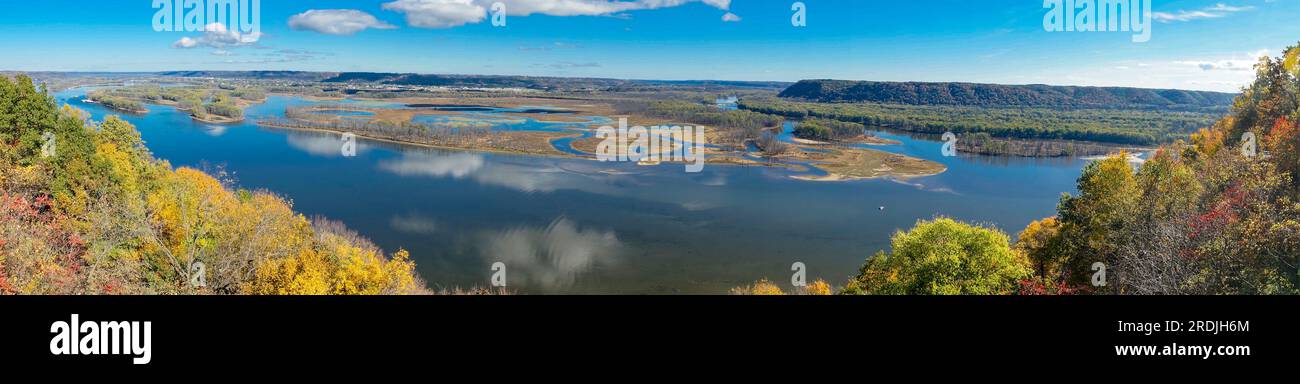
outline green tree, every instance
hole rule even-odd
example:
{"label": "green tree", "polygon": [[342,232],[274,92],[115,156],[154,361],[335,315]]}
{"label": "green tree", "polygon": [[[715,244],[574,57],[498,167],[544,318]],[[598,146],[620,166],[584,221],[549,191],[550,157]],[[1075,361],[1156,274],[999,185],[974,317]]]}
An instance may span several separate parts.
{"label": "green tree", "polygon": [[1133,169],[1126,153],[1119,153],[1102,160],[1087,164],[1078,180],[1079,197],[1064,194],[1058,207],[1059,215],[1069,257],[1065,280],[1072,284],[1080,285],[1087,283],[1093,263],[1100,262],[1112,265],[1117,248],[1115,242],[1116,234],[1124,228],[1126,216],[1133,213],[1140,195]]}
{"label": "green tree", "polygon": [[932,295],[974,294],[978,295],[1007,294],[1015,291],[1018,282],[1029,277],[1031,273],[1028,261],[1021,255],[1011,249],[1008,236],[997,229],[965,224],[946,218],[938,218],[932,221],[921,221],[910,231],[896,233],[892,239],[892,254],[881,252],[866,262],[859,275],[848,283],[843,292],[847,294]]}
{"label": "green tree", "polygon": [[1067,256],[1062,246],[1061,225],[1055,216],[1032,222],[1019,236],[1013,248],[1029,260],[1037,277],[1049,284],[1059,282],[1063,265]]}

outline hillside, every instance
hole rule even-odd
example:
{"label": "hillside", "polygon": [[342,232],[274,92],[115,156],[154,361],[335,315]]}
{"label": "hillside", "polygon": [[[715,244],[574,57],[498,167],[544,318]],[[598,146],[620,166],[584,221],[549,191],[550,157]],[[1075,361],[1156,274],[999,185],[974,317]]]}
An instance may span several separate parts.
{"label": "hillside", "polygon": [[1084,108],[1151,109],[1180,110],[1226,110],[1236,95],[1227,93],[1165,89],[1032,85],[1007,85],[963,83],[887,82],[828,80],[802,80],[791,86],[781,93],[779,97],[821,102],[864,102],[915,105],[1003,107]]}
{"label": "hillside", "polygon": [[156,73],[160,76],[183,77],[194,77],[215,78],[238,79],[273,80],[308,81],[318,81],[337,76],[337,73],[321,72],[285,71],[168,71]]}
{"label": "hillside", "polygon": [[350,294],[427,294],[407,251],[386,252],[340,223],[320,218],[310,219],[294,211],[291,200],[270,192],[238,188],[228,173],[218,170],[211,174],[192,168],[176,168],[152,155],[135,127],[114,115],[95,122],[85,113],[66,105],[61,106],[28,77],[21,75],[12,78],[0,76],[0,295],[19,294],[81,295],[94,294]]}
{"label": "hillside", "polygon": [[672,81],[668,80],[638,80],[595,78],[478,75],[428,74],[370,72],[341,72],[255,71],[170,71],[157,73],[161,76],[265,80],[315,81],[327,83],[370,84],[416,86],[491,88],[520,88],[550,90],[564,90],[587,89],[612,90],[639,89],[651,87],[738,88],[769,89],[773,91],[783,89],[791,84],[782,82],[691,80]]}

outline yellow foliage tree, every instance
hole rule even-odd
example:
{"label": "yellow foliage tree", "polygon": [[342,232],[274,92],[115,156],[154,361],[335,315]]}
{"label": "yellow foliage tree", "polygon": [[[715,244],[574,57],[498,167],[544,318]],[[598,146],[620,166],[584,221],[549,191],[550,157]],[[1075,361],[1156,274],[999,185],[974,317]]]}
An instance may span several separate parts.
{"label": "yellow foliage tree", "polygon": [[324,235],[325,239],[318,249],[304,250],[294,257],[278,259],[266,259],[257,266],[254,278],[244,286],[243,292],[247,294],[300,295],[368,295],[408,293],[416,289],[414,277],[414,263],[410,261],[408,252],[402,250],[394,253],[390,260],[373,250],[365,249],[349,244],[338,236]]}
{"label": "yellow foliage tree", "polygon": [[1029,260],[1037,276],[1048,282],[1055,282],[1060,274],[1063,263],[1068,255],[1062,247],[1060,235],[1061,225],[1056,217],[1050,217],[1032,222],[1024,229],[1015,245],[1015,250]]}
{"label": "yellow foliage tree", "polygon": [[160,186],[147,196],[154,248],[161,256],[158,264],[165,265],[164,278],[186,282],[190,281],[191,265],[205,255],[211,254],[217,244],[219,229],[230,228],[229,212],[238,212],[238,201],[215,179],[200,171],[189,168],[181,168],[165,177]]}
{"label": "yellow foliage tree", "polygon": [[[173,170],[167,162],[153,158],[134,126],[113,115],[96,124],[87,124],[87,114],[69,107],[59,108],[44,90],[33,86],[29,78],[17,75],[16,82],[0,75],[0,105],[13,108],[0,108],[0,293],[117,294],[267,293],[272,294],[387,294],[424,292],[408,253],[402,250],[389,258],[366,239],[341,227],[320,228],[293,210],[290,201],[270,193],[231,190],[224,182],[190,167]],[[58,143],[55,155],[43,153],[43,143]],[[53,133],[54,142],[43,139]]]}
{"label": "yellow foliage tree", "polygon": [[780,287],[766,279],[762,279],[750,286],[734,288],[731,290],[731,294],[736,295],[747,295],[770,296],[787,295]]}
{"label": "yellow foliage tree", "polygon": [[803,288],[804,293],[808,295],[822,296],[827,295],[833,295],[833,290],[828,282],[819,279]]}

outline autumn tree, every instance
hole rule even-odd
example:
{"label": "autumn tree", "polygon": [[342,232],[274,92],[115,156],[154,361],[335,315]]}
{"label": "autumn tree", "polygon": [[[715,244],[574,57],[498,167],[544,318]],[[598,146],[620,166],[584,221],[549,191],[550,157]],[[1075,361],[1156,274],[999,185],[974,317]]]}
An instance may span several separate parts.
{"label": "autumn tree", "polygon": [[1132,213],[1136,205],[1138,194],[1138,189],[1132,166],[1126,153],[1119,153],[1103,160],[1090,163],[1084,169],[1078,181],[1079,196],[1063,195],[1058,210],[1065,250],[1068,256],[1064,280],[1074,285],[1086,284],[1092,264],[1097,262],[1113,263],[1117,249],[1114,235],[1123,230],[1126,216]]}
{"label": "autumn tree", "polygon": [[1109,280],[1114,292],[1134,294],[1172,294],[1181,293],[1188,288],[1186,282],[1197,269],[1189,256],[1195,253],[1195,242],[1188,224],[1195,218],[1204,189],[1194,170],[1175,153],[1160,149],[1142,165],[1136,176],[1138,195],[1133,210],[1123,217],[1124,223],[1112,240],[1116,245],[1112,260],[1108,260]]}
{"label": "autumn tree", "polygon": [[[1235,99],[1229,115],[1192,136],[1187,146],[1180,142],[1158,151],[1134,173],[1121,155],[1088,165],[1079,180],[1080,197],[1065,196],[1058,208],[1068,267],[1076,284],[1085,283],[1089,264],[1100,261],[1107,267],[1109,284],[1099,292],[1126,294],[1264,294],[1295,293],[1300,284],[1300,205],[1295,204],[1300,192],[1296,181],[1300,167],[1300,131],[1295,123],[1300,117],[1300,64],[1300,49],[1292,47],[1280,58],[1261,58],[1256,67],[1257,79]],[[1027,247],[1036,238],[1021,235]]]}
{"label": "autumn tree", "polygon": [[[100,122],[90,121],[85,113],[69,107],[57,108],[44,89],[35,87],[29,78],[20,75],[13,80],[0,76],[0,294],[405,294],[426,292],[407,251],[387,255],[370,241],[336,223],[318,226],[293,210],[289,200],[263,191],[237,190],[206,173],[192,168],[173,169],[167,162],[153,158],[135,127],[113,115]],[[42,149],[53,137],[53,154]]]}
{"label": "autumn tree", "polygon": [[891,241],[892,253],[881,252],[866,262],[858,276],[850,281],[842,292],[849,294],[923,295],[948,295],[971,294],[984,295],[1013,293],[1019,281],[1032,275],[1028,260],[1011,249],[1008,236],[997,229],[965,224],[945,217],[929,221],[920,221],[911,231],[895,233]]}
{"label": "autumn tree", "polygon": [[1063,247],[1061,233],[1061,225],[1056,217],[1050,217],[1030,223],[1019,236],[1014,249],[1027,259],[1030,263],[1036,276],[1048,284],[1059,282],[1067,255]]}

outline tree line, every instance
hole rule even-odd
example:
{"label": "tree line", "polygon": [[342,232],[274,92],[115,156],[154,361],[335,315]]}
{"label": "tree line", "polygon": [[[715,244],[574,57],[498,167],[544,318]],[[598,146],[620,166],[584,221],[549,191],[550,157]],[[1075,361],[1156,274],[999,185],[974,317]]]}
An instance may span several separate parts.
{"label": "tree line", "polygon": [[92,92],[87,95],[89,100],[101,104],[107,108],[122,112],[133,113],[139,113],[146,110],[144,105],[140,102],[125,98],[115,96],[101,92]]}
{"label": "tree line", "polygon": [[1013,85],[958,83],[890,82],[826,80],[803,80],[785,89],[778,97],[823,102],[876,103],[914,105],[976,106],[983,107],[1029,107],[1067,109],[1139,109],[1148,110],[1221,112],[1231,105],[1234,94],[1227,93],[1165,89],[1031,85]]}
{"label": "tree line", "polygon": [[668,120],[679,123],[701,125],[717,131],[718,135],[717,144],[742,149],[748,142],[764,139],[764,132],[780,127],[784,119],[776,115],[744,110],[723,110],[714,105],[675,100],[625,100],[614,103],[616,111],[621,114],[631,114]]}
{"label": "tree line", "polygon": [[165,87],[154,85],[138,85],[91,92],[89,96],[92,100],[121,111],[136,112],[145,110],[140,103],[172,104],[178,109],[190,112],[194,117],[202,119],[207,118],[209,114],[234,119],[244,118],[240,100],[248,102],[258,102],[266,99],[265,91],[259,89],[228,86],[215,89],[200,87]]}
{"label": "tree line", "polygon": [[302,108],[286,108],[283,118],[265,118],[257,123],[276,127],[321,130],[337,132],[348,132],[378,138],[417,143],[435,144],[453,146],[468,146],[492,134],[491,124],[479,124],[467,122],[453,122],[436,124],[408,121],[395,121],[376,119],[359,119],[335,118],[317,113],[321,111],[346,110],[354,109],[346,106],[319,106]]}
{"label": "tree line", "polygon": [[1070,140],[1145,146],[1174,141],[1213,123],[1214,115],[1197,112],[1165,112],[1130,110],[1057,110],[1041,108],[993,108],[958,106],[920,106],[868,103],[838,104],[799,102],[771,99],[741,100],[740,107],[745,110],[799,119],[813,118],[842,121],[928,134],[984,132],[999,138]]}
{"label": "tree line", "polygon": [[805,139],[820,140],[824,141],[848,139],[860,137],[866,133],[866,128],[863,124],[852,122],[824,119],[811,118],[803,120],[797,123],[792,133],[796,136]]}

